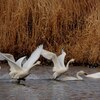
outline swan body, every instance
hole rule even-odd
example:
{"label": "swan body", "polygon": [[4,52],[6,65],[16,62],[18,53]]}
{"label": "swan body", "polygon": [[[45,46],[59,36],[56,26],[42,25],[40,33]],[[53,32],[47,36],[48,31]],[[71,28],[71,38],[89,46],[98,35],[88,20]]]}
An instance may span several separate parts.
{"label": "swan body", "polygon": [[96,78],[100,78],[100,72],[95,73],[86,75],[86,77],[94,78],[98,79]]}
{"label": "swan body", "polygon": [[0,53],[0,56],[3,56],[1,57],[2,59],[0,60],[6,59],[7,60],[10,67],[10,71],[9,76],[10,74],[11,78],[19,80],[22,80],[29,75],[29,72],[32,67],[38,64],[40,64],[40,61],[36,61],[39,59],[41,52],[43,48],[43,45],[41,45],[38,47],[37,48],[31,55],[27,61],[26,59],[26,63],[25,61],[22,67],[21,64],[22,66],[22,62],[26,57],[25,56],[21,58],[16,61],[13,59],[12,55],[8,54],[10,55],[6,54]]}
{"label": "swan body", "polygon": [[66,54],[64,51],[65,50],[62,50],[62,54],[58,56],[54,53],[43,49],[41,55],[45,58],[49,60],[52,60],[53,64],[54,64],[53,69],[53,73],[54,71],[53,77],[54,79],[58,78],[61,74],[65,73],[69,68],[69,64],[72,62],[74,62],[74,59],[69,60],[66,66],[65,67],[64,61]]}
{"label": "swan body", "polygon": [[83,78],[79,75],[86,75],[88,74],[83,71],[80,71],[76,73],[76,77],[68,76],[70,77],[65,77],[62,79],[60,79],[64,81],[69,80],[83,80]]}

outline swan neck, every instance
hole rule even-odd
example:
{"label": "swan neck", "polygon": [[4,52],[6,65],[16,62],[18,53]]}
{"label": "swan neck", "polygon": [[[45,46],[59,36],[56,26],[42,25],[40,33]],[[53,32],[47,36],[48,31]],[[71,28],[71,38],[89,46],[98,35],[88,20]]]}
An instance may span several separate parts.
{"label": "swan neck", "polygon": [[78,74],[80,74],[79,71],[76,75],[77,79],[82,80],[83,78]]}
{"label": "swan neck", "polygon": [[69,67],[69,64],[73,61],[68,61],[67,66],[66,64],[66,69],[70,68]]}

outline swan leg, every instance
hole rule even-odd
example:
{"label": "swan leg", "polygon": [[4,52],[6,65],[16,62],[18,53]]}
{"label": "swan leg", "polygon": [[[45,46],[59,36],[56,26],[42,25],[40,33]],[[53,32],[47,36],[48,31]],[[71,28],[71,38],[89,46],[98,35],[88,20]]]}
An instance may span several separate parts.
{"label": "swan leg", "polygon": [[18,80],[17,78],[17,82],[19,85],[21,80],[19,78]]}
{"label": "swan leg", "polygon": [[27,79],[24,78],[20,78],[22,79],[17,79],[17,83],[20,84],[21,80],[25,81]]}

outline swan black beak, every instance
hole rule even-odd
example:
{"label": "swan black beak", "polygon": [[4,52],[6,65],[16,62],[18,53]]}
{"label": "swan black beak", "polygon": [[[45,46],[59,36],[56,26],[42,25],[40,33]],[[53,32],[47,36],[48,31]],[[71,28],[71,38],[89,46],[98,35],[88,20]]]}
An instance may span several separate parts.
{"label": "swan black beak", "polygon": [[84,75],[89,75],[86,73],[84,73]]}

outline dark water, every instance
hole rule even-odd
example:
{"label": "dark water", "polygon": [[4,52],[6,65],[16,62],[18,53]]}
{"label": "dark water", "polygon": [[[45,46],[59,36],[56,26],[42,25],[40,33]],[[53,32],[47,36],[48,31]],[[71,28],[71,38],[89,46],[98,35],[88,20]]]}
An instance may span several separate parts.
{"label": "dark water", "polygon": [[[32,75],[28,76],[25,82],[21,82],[22,84],[23,85],[19,85],[15,82],[11,80],[8,74],[9,70],[9,67],[5,64],[1,64],[2,68],[0,71],[0,100],[100,100],[100,79],[96,79],[86,78],[84,76],[84,81],[64,81],[66,82],[60,81],[56,81],[52,80],[52,67],[44,66],[38,66],[32,69],[31,74]],[[99,71],[100,71],[100,68],[90,69],[86,67],[79,67],[71,66],[67,74],[67,71],[65,75],[62,76],[70,75],[68,76],[74,76],[77,71],[82,70],[86,71],[88,73],[93,73]]]}

